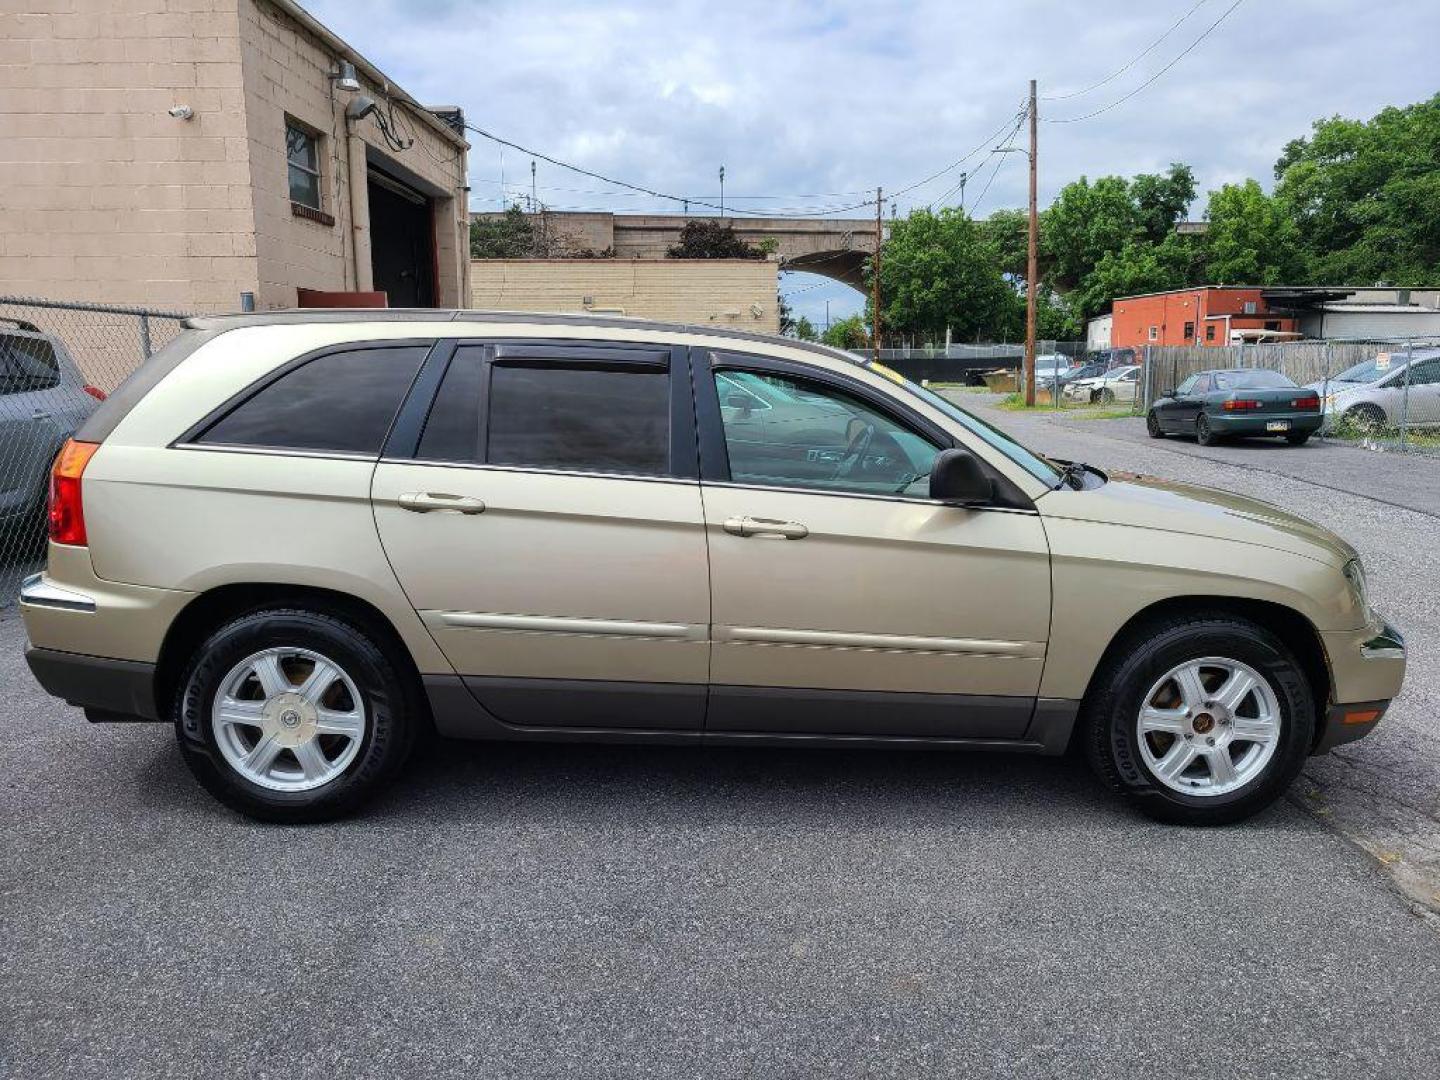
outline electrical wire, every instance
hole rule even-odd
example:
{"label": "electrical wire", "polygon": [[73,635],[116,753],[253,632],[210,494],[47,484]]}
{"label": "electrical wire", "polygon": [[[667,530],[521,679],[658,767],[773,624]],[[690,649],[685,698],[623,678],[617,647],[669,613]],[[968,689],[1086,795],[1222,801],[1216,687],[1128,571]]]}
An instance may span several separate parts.
{"label": "electrical wire", "polygon": [[[925,185],[963,165],[988,145],[1015,120],[1016,116],[1010,116],[993,132],[984,138],[976,147],[960,158],[940,170],[921,180],[890,193],[890,198],[897,198]],[[1023,106],[1017,115],[1023,118],[1027,109]]]}
{"label": "electrical wire", "polygon": [[1232,4],[1203,32],[1184,50],[1147,80],[1120,98],[1101,108],[1080,116],[1055,119],[1046,118],[1046,123],[1072,123],[1088,120],[1107,112],[1132,98],[1151,85],[1167,72],[1192,51],[1220,25],[1245,0],[1235,0]]}
{"label": "electrical wire", "polygon": [[995,151],[996,163],[990,174],[989,178],[972,205],[971,214],[979,208],[999,172],[1009,158],[1009,153],[1015,149],[1014,144],[1025,119],[1023,115],[1008,134],[1006,146]]}
{"label": "electrical wire", "polygon": [[1107,84],[1126,72],[1158,46],[1205,4],[1209,0],[1198,0],[1195,4],[1144,49],[1123,66],[1102,79],[1082,89],[1060,94],[1042,96],[1040,100],[1049,101],[1066,100],[1086,94]]}

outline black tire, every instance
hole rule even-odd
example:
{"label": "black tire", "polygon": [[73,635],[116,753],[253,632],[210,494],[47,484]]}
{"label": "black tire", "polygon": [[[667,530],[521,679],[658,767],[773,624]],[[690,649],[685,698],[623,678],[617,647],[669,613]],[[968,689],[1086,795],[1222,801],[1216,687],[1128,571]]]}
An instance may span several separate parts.
{"label": "black tire", "polygon": [[[330,614],[300,609],[272,609],[250,612],[219,628],[194,652],[181,679],[173,707],[177,741],[187,765],[205,789],[230,808],[258,820],[294,824],[329,820],[354,811],[396,775],[411,751],[422,718],[419,691],[370,634],[353,623]],[[343,772],[322,786],[308,791],[275,791],[259,785],[237,772],[220,751],[210,718],[215,695],[227,673],[248,656],[268,648],[303,648],[321,654],[340,666],[359,691],[366,724],[359,751]]]}
{"label": "black tire", "polygon": [[1146,422],[1146,428],[1148,436],[1156,439],[1165,438],[1165,433],[1161,426],[1156,413],[1152,410],[1147,413]]}
{"label": "black tire", "polygon": [[1197,443],[1202,446],[1214,446],[1220,441],[1213,431],[1203,411],[1196,419],[1195,435]]}
{"label": "black tire", "polygon": [[[1316,722],[1314,696],[1305,674],[1291,651],[1270,631],[1243,618],[1217,613],[1164,617],[1142,626],[1115,645],[1097,672],[1083,708],[1082,740],[1091,767],[1104,784],[1121,793],[1146,815],[1166,823],[1203,826],[1225,825],[1247,819],[1280,797],[1299,773],[1311,748]],[[1213,656],[1239,660],[1267,680],[1280,706],[1280,729],[1276,751],[1255,778],[1235,791],[1211,796],[1188,795],[1164,785],[1153,775],[1137,747],[1139,711],[1150,688],[1175,666],[1189,660]]]}
{"label": "black tire", "polygon": [[1114,403],[1115,399],[1115,393],[1111,390],[1107,388],[1100,390],[1099,399],[1101,403],[1106,404]]}
{"label": "black tire", "polygon": [[1287,443],[1292,446],[1302,446],[1306,444],[1311,436],[1311,432],[1293,432],[1285,436]]}

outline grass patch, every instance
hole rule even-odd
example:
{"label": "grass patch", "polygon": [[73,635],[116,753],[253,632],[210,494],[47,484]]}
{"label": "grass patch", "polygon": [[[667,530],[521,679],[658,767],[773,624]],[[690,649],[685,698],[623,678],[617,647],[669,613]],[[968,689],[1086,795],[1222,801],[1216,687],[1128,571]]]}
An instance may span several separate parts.
{"label": "grass patch", "polygon": [[1026,407],[1022,393],[1016,392],[1007,395],[994,405],[1007,411],[1020,412],[1062,414],[1082,419],[1116,419],[1127,418],[1137,415],[1129,403],[1094,404],[1064,404],[1058,408],[1050,402],[1038,402],[1034,407]]}

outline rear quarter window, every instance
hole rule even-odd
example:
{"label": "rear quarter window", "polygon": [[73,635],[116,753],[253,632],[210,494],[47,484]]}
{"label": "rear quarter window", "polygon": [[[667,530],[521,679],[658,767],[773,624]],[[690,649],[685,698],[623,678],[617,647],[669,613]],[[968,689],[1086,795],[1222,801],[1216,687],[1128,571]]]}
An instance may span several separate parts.
{"label": "rear quarter window", "polygon": [[353,347],[329,351],[282,370],[190,440],[201,445],[234,446],[367,455],[378,455],[394,417],[430,346],[413,344]]}
{"label": "rear quarter window", "polygon": [[11,395],[53,389],[60,383],[60,370],[53,345],[45,339],[18,334],[0,334],[0,395]]}

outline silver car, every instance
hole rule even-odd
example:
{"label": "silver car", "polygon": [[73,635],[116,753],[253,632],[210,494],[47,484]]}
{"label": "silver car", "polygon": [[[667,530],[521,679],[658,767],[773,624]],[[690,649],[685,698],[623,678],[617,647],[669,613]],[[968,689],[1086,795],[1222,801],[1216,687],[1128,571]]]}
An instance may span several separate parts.
{"label": "silver car", "polygon": [[1403,417],[1407,426],[1440,426],[1440,347],[1409,352],[1383,352],[1328,379],[1307,384],[1323,396],[1326,422],[1333,425],[1337,420],[1355,429],[1371,432],[1400,426]]}
{"label": "silver car", "polygon": [[5,555],[38,547],[43,542],[48,470],[61,445],[85,421],[105,394],[87,383],[62,342],[29,323],[16,320],[0,320],[0,543]]}

